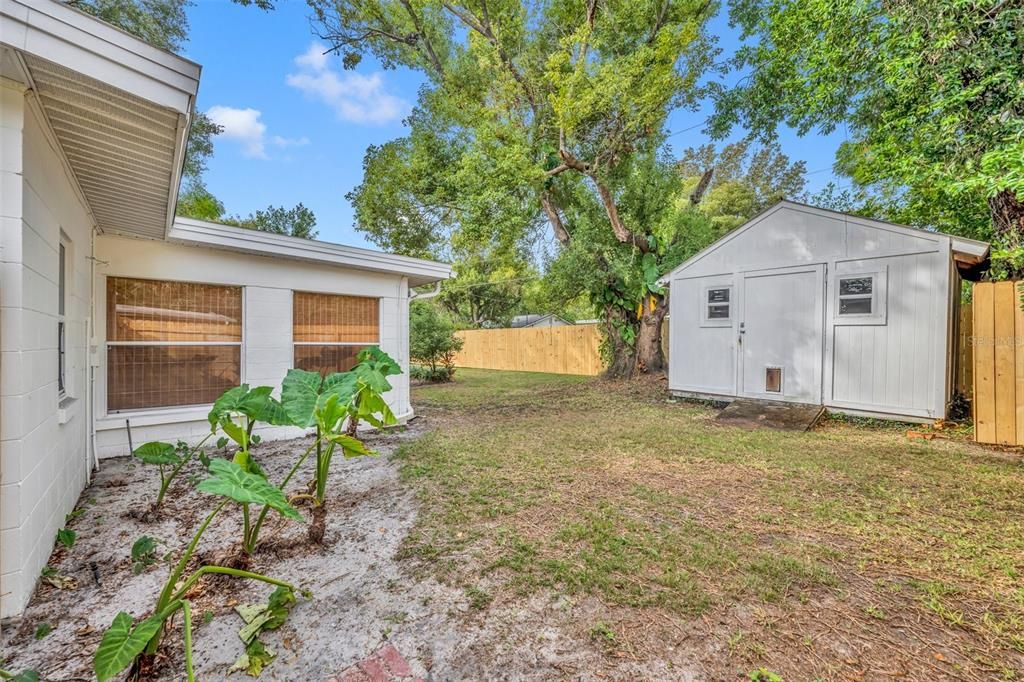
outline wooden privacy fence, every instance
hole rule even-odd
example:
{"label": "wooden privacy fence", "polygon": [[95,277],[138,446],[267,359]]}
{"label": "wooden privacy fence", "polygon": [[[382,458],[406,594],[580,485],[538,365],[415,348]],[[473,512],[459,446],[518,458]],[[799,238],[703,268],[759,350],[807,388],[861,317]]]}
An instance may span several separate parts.
{"label": "wooden privacy fence", "polygon": [[596,324],[583,324],[557,327],[467,330],[456,333],[464,342],[463,348],[456,356],[456,365],[460,367],[541,372],[564,374],[597,375],[604,369],[599,349],[602,334]]}
{"label": "wooden privacy fence", "polygon": [[980,442],[1010,445],[1024,445],[1024,312],[1021,308],[1019,282],[976,283],[973,288],[973,327],[969,341],[973,354],[973,406],[976,440]]}

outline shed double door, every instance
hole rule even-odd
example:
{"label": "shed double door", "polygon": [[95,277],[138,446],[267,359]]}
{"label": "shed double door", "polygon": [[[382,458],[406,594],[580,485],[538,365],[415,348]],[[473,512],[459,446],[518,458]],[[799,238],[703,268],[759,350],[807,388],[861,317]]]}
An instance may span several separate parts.
{"label": "shed double door", "polygon": [[742,309],[738,330],[738,391],[741,396],[764,399],[816,404],[822,403],[823,336],[825,323],[824,264],[741,273],[742,293]]}

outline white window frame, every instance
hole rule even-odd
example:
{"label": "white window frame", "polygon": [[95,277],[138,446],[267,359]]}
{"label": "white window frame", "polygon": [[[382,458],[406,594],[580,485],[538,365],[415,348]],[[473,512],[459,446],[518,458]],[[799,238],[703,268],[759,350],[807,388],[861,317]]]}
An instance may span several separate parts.
{"label": "white window frame", "polygon": [[[348,293],[303,290],[292,290],[292,318],[290,331],[292,335],[292,351],[290,361],[290,367],[295,370],[295,352],[297,346],[345,346],[368,347],[373,346],[380,347],[383,326],[382,321],[383,300],[379,297]],[[357,298],[366,298],[375,300],[377,304],[378,328],[378,340],[373,342],[330,342],[316,341],[306,342],[294,341],[295,319],[295,295],[300,293]]]}
{"label": "white window frame", "polygon": [[[702,291],[700,304],[701,308],[701,327],[731,327],[734,319],[733,311],[736,303],[734,286],[730,284],[707,284],[702,287]],[[726,290],[728,293],[728,301],[725,303],[710,303],[709,298],[710,292],[714,290]],[[713,318],[709,317],[710,307],[713,305],[726,305],[728,308],[728,316],[724,318]]]}
{"label": "white window frame", "polygon": [[[885,324],[886,320],[887,282],[887,270],[884,268],[875,270],[860,270],[845,272],[837,272],[834,278],[834,320],[837,325],[872,325]],[[842,295],[841,290],[841,284],[844,279],[872,278],[872,291],[870,295]],[[867,313],[841,313],[841,303],[843,299],[870,298],[871,304],[871,311]]]}
{"label": "white window frame", "polygon": [[[246,322],[247,318],[246,287],[238,284],[131,275],[117,275],[111,274],[103,276],[101,284],[103,295],[101,306],[103,317],[96,325],[103,330],[104,359],[102,375],[102,390],[103,412],[104,416],[168,414],[191,410],[208,410],[214,403],[201,403],[126,409],[111,409],[108,404],[109,392],[107,365],[110,347],[122,346],[239,346],[239,385],[246,383]],[[107,282],[108,278],[143,280],[189,284],[196,284],[240,289],[241,305],[241,341],[198,341],[111,341],[106,337],[107,321]]]}
{"label": "white window frame", "polygon": [[63,402],[70,396],[67,361],[67,324],[66,320],[68,309],[67,285],[68,281],[68,265],[70,253],[70,242],[61,232],[58,247],[58,297],[57,320],[57,372],[58,402]]}

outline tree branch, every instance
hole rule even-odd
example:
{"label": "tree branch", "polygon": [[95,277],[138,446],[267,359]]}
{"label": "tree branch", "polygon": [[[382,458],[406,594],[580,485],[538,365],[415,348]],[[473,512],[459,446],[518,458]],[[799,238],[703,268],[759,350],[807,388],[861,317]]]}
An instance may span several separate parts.
{"label": "tree branch", "polygon": [[560,215],[551,200],[549,193],[546,191],[541,194],[541,203],[550,224],[558,241],[564,245],[568,244],[570,240],[570,235],[566,229]]}
{"label": "tree branch", "polygon": [[650,245],[646,238],[639,237],[626,227],[619,217],[613,196],[606,186],[595,178],[593,178],[599,194],[604,205],[616,238],[621,243],[631,244],[644,253],[650,252]]}
{"label": "tree branch", "polygon": [[433,47],[431,42],[424,32],[421,21],[411,4],[409,0],[401,0],[401,3],[409,16],[417,32],[416,36],[417,42],[422,43],[425,52],[428,60],[437,72],[438,78],[443,80],[444,76],[444,68]]}
{"label": "tree branch", "polygon": [[444,2],[443,7],[449,11],[468,28],[476,32],[487,40],[496,51],[501,62],[512,77],[520,86],[532,111],[537,114],[537,104],[531,87],[525,77],[514,64],[511,58],[497,39],[489,22],[485,2],[483,5],[484,17],[482,21],[471,13],[448,2]]}
{"label": "tree branch", "polygon": [[701,201],[710,184],[715,168],[713,165],[708,167],[702,175],[698,183],[690,195],[689,200],[691,206],[697,206]]}

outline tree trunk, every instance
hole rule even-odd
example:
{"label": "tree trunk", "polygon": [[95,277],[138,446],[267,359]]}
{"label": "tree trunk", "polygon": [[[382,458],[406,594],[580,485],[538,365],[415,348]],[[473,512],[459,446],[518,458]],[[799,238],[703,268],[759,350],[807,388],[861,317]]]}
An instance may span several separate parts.
{"label": "tree trunk", "polygon": [[629,378],[633,373],[635,362],[635,354],[632,346],[627,343],[622,335],[622,328],[631,326],[635,327],[635,321],[630,313],[620,307],[612,305],[605,305],[604,310],[603,321],[609,361],[605,374],[606,378]]}
{"label": "tree trunk", "polygon": [[1024,202],[1011,190],[1002,190],[988,200],[996,233],[1003,237],[1004,247],[1013,248],[1024,246]]}
{"label": "tree trunk", "polygon": [[[659,374],[665,372],[667,367],[662,346],[662,333],[664,319],[668,309],[666,295],[652,295],[645,299],[636,342],[636,358],[634,374],[641,373]],[[651,304],[652,299],[654,303],[653,310]]]}

